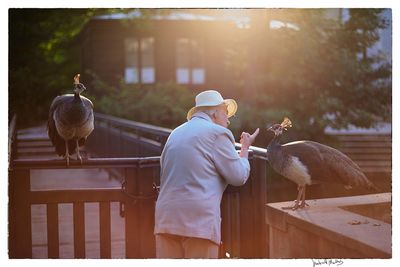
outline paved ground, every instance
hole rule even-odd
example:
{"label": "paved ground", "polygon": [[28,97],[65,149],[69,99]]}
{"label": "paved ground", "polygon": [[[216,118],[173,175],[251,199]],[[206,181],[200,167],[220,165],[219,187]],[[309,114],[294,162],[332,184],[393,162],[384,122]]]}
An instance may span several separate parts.
{"label": "paved ground", "polygon": [[[119,181],[111,179],[106,171],[98,169],[59,169],[55,170],[31,170],[31,190],[68,189],[97,188],[120,188],[121,185]],[[54,148],[52,148],[50,141],[43,140],[47,135],[45,126],[41,126],[18,131],[18,158],[45,158],[49,159],[58,157],[54,152]],[[33,258],[47,258],[47,238],[46,205],[31,205],[32,225],[32,232]],[[86,258],[100,258],[99,230],[99,203],[85,203],[85,220]],[[74,258],[73,239],[73,230],[72,203],[58,204],[59,212],[59,232],[60,258]],[[125,258],[124,219],[119,216],[119,203],[111,203],[111,220],[112,258]],[[26,138],[31,139],[33,138],[39,140],[34,142],[23,142]]]}

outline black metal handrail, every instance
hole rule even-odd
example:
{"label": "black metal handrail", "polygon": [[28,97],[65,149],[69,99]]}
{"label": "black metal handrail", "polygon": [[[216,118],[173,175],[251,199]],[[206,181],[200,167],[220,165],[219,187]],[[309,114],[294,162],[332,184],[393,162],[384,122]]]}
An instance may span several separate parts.
{"label": "black metal handrail", "polygon": [[[173,130],[172,129],[156,126],[149,124],[138,122],[133,121],[112,116],[99,113],[95,113],[95,119],[98,121],[102,121],[107,123],[111,126],[133,130],[137,130],[155,135],[159,137],[158,140],[162,139],[166,140]],[[253,146],[250,146],[250,150],[252,151],[253,156],[259,158],[266,159],[267,149],[262,148]],[[235,145],[236,149],[241,149],[241,144],[236,142]],[[164,144],[159,144],[162,145]]]}
{"label": "black metal handrail", "polygon": [[116,117],[99,113],[95,113],[95,116],[96,120],[104,121],[118,127],[122,127],[131,129],[135,130],[139,130],[148,133],[154,134],[160,136],[168,136],[172,131],[173,130],[167,128],[156,126],[149,124],[138,122],[133,121],[126,119]]}

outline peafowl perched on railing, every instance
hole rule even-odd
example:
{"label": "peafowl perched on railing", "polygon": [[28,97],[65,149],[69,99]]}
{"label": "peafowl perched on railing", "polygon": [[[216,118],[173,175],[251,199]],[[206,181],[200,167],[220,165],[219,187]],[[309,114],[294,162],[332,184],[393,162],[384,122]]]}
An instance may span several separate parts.
{"label": "peafowl perched on railing", "polygon": [[66,94],[56,97],[52,102],[49,113],[48,124],[48,134],[51,141],[55,148],[58,155],[65,157],[67,166],[69,166],[69,156],[76,152],[78,160],[82,163],[82,158],[79,151],[79,147],[83,146],[88,136],[90,135],[94,128],[93,103],[88,99],[80,94],[86,89],[84,85],[79,82],[80,75],[78,73],[74,78],[74,94]]}

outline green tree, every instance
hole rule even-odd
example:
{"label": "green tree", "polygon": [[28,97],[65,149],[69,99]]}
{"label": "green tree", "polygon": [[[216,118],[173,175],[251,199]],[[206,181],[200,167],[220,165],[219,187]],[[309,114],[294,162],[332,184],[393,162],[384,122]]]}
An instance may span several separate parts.
{"label": "green tree", "polygon": [[151,88],[143,88],[139,85],[127,85],[122,81],[118,88],[107,83],[98,78],[94,73],[90,86],[91,90],[87,94],[92,101],[96,104],[96,111],[102,113],[132,120],[151,124],[168,128],[174,128],[186,120],[187,111],[194,105],[194,99],[195,95],[185,87],[171,82],[168,83],[158,84]]}
{"label": "green tree", "polygon": [[[72,78],[75,74],[80,72],[80,48],[76,38],[86,23],[94,16],[119,12],[132,12],[132,9],[19,9],[9,9],[9,117],[18,113],[18,122],[20,127],[34,125],[47,119],[48,110],[53,98],[62,93],[71,92],[72,86]],[[151,9],[142,9],[140,18],[128,19],[120,22],[128,26],[132,23],[137,23],[144,26],[150,14],[166,11]]]}
{"label": "green tree", "polygon": [[[325,126],[344,127],[349,123],[359,126],[368,127],[379,121],[391,121],[391,65],[378,55],[373,56],[367,55],[368,48],[372,47],[378,39],[378,30],[388,26],[388,22],[381,18],[381,9],[350,9],[350,19],[343,23],[336,18],[327,18],[325,9],[263,9],[247,11],[253,17],[251,28],[239,29],[226,53],[226,67],[230,70],[233,90],[230,94],[241,102],[238,114],[231,125],[237,137],[241,131],[249,131],[273,122],[280,122],[285,115],[292,119],[297,133],[303,138],[322,139]],[[133,10],[125,9],[9,9],[9,92],[10,114],[18,113],[21,125],[34,125],[46,119],[51,100],[57,95],[71,90],[72,78],[80,69],[79,45],[75,40],[83,26],[92,16],[114,12],[129,12]],[[151,90],[129,89],[124,85],[119,88],[106,87],[99,79],[95,79],[88,92],[95,101],[96,110],[119,116],[172,128],[183,122],[187,110],[193,103],[193,95],[175,84],[158,85]],[[142,18],[125,21],[121,23],[140,23],[145,27],[149,14],[170,11],[157,9],[141,10]],[[276,30],[267,27],[271,20],[281,21],[284,26]],[[184,96],[174,103],[174,97]],[[163,115],[157,120],[161,110]]]}
{"label": "green tree", "polygon": [[68,89],[68,85],[72,85],[71,77],[79,71],[79,62],[73,40],[82,25],[90,15],[90,11],[75,9],[59,9],[55,10],[47,9],[9,9],[9,114],[18,113],[20,125],[32,125],[45,118],[52,98]]}
{"label": "green tree", "polygon": [[[236,46],[238,60],[242,60],[242,65],[252,66],[251,79],[247,78],[247,102],[250,106],[247,113],[253,115],[246,126],[254,129],[261,122],[280,122],[284,116],[290,117],[294,124],[298,138],[308,138],[319,140],[325,138],[323,132],[326,126],[345,127],[350,123],[357,126],[366,127],[374,126],[377,121],[391,121],[391,62],[386,62],[378,55],[368,55],[364,52],[378,41],[378,30],[387,27],[388,23],[380,15],[383,10],[373,9],[350,9],[350,20],[343,23],[337,18],[327,18],[325,9],[285,9],[281,10],[265,10],[263,20],[255,20],[264,27],[253,27],[253,39],[246,42],[254,53],[254,57],[240,59],[240,51],[248,47]],[[272,19],[280,23],[282,27],[275,29],[264,29]]]}

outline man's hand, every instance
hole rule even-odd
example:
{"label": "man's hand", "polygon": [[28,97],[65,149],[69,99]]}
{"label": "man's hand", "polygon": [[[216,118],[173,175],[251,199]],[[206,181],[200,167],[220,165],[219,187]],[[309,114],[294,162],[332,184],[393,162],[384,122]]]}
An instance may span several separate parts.
{"label": "man's hand", "polygon": [[255,140],[255,139],[259,133],[259,129],[258,127],[252,135],[246,132],[242,132],[240,142],[244,147],[249,148],[249,147]]}

